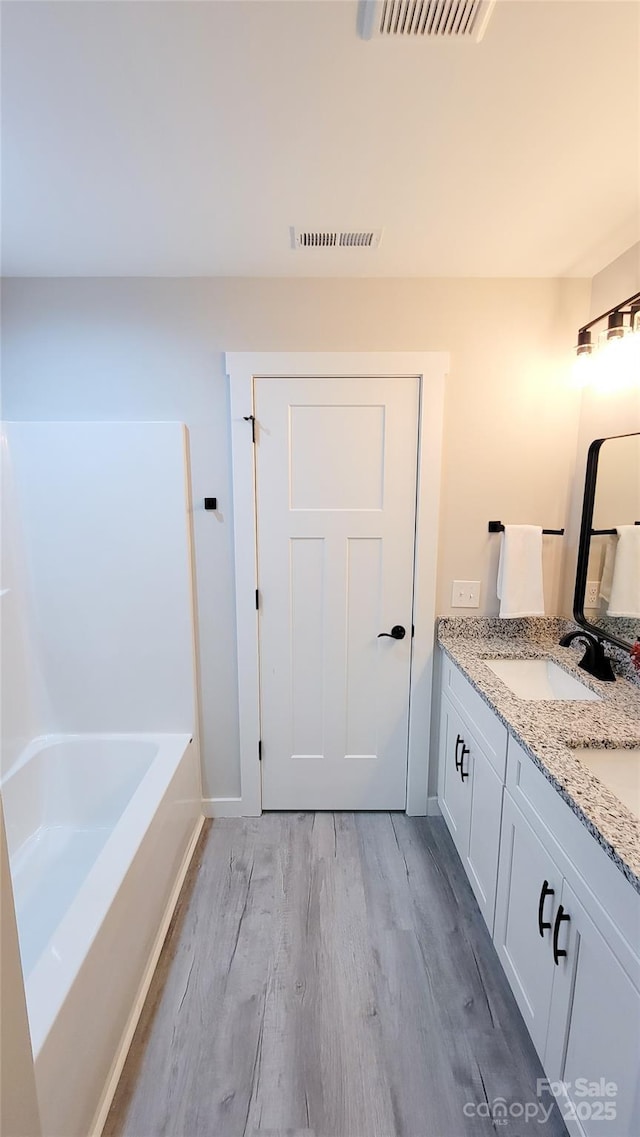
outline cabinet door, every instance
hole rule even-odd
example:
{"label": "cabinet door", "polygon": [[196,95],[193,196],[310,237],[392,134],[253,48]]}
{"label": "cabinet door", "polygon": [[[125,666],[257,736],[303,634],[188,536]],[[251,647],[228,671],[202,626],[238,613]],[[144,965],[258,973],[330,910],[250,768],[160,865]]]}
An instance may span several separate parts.
{"label": "cabinet door", "polygon": [[[562,889],[560,920],[556,911],[554,926],[558,923],[556,941],[560,954],[555,967],[545,1069],[550,1080],[565,1082],[566,1100],[558,1102],[571,1131],[591,1136],[596,1134],[615,1133],[615,1137],[637,1137],[640,1131],[640,964],[623,940],[618,946],[625,964],[624,968],[614,951],[565,880]],[[604,926],[617,938],[616,931],[602,912]]]}
{"label": "cabinet door", "polygon": [[472,740],[470,747],[473,764],[472,796],[468,850],[466,866],[468,876],[478,903],[490,932],[493,932],[497,880],[503,788],[502,782],[482,750]]}
{"label": "cabinet door", "polygon": [[543,1061],[554,974],[551,934],[560,896],[562,876],[540,840],[506,790],[504,794],[494,937],[494,943],[513,992],[539,1056]]}
{"label": "cabinet door", "polygon": [[[442,813],[461,858],[464,863],[468,849],[469,829],[471,802],[471,775],[470,762],[471,758],[469,741],[465,742],[465,733],[470,734],[462,718],[444,696],[441,706],[439,753],[439,802]],[[461,762],[466,777],[461,776]]]}

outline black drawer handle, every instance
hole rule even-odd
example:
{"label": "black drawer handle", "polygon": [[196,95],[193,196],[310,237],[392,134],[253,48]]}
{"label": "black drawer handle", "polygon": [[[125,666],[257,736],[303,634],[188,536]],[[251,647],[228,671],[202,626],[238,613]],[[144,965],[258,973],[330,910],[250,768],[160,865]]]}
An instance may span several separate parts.
{"label": "black drawer handle", "polygon": [[558,909],[554,926],[553,939],[553,950],[554,964],[559,965],[559,958],[567,956],[567,951],[558,948],[558,941],[560,926],[563,921],[570,921],[570,916],[564,910],[561,904]]}
{"label": "black drawer handle", "polygon": [[458,749],[461,743],[462,743],[464,747],[464,741],[458,733],[455,746],[455,767],[458,772],[460,769],[460,761],[458,755]]}
{"label": "black drawer handle", "polygon": [[470,753],[469,747],[463,744],[462,750],[460,756],[460,775],[463,782],[469,777],[469,770],[464,771],[463,763],[464,757]]}
{"label": "black drawer handle", "polygon": [[538,925],[540,937],[543,937],[545,930],[551,929],[551,923],[543,920],[543,913],[545,900],[547,896],[554,896],[555,890],[549,887],[548,881],[544,880],[540,894],[538,910]]}

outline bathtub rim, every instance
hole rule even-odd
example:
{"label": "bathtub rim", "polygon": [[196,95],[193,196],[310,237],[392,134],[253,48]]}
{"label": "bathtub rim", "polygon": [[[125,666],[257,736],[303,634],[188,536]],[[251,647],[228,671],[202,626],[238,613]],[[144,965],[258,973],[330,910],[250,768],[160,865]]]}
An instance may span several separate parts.
{"label": "bathtub rim", "polygon": [[38,1056],[73,985],[74,981],[98,934],[108,912],[173,777],[194,739],[191,733],[116,732],[43,735],[33,740],[3,778],[3,783],[46,746],[74,741],[141,741],[155,743],[157,751],[70,905],[62,917],[53,935],[24,980],[34,1062]]}
{"label": "bathtub rim", "polygon": [[[96,741],[138,741],[158,744],[158,740],[164,738],[175,738],[182,737],[182,733],[166,732],[162,733],[144,732],[96,732],[82,731],[84,732],[58,732],[42,734],[34,737],[23,749],[9,768],[0,773],[0,790],[2,790],[8,781],[39,753],[51,747],[69,742]],[[193,738],[191,734],[186,737]]]}

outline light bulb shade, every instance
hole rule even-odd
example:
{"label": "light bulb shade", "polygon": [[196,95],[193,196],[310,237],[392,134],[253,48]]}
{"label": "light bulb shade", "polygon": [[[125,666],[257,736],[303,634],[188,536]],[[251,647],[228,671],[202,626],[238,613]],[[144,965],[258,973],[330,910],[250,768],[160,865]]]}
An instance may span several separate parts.
{"label": "light bulb shade", "polygon": [[606,334],[606,338],[609,339],[619,338],[623,336],[625,332],[624,323],[624,316],[622,311],[615,311],[608,316],[608,325]]}
{"label": "light bulb shade", "polygon": [[591,331],[588,329],[580,329],[578,333],[578,342],[576,348],[576,353],[578,356],[591,354],[592,348]]}
{"label": "light bulb shade", "polygon": [[640,303],[632,305],[630,312],[630,323],[632,331],[640,333]]}

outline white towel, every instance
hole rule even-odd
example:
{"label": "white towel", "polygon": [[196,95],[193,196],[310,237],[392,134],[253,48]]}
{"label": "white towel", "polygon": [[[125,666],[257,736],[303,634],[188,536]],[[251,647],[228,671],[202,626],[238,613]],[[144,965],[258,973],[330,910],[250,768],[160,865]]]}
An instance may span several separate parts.
{"label": "white towel", "polygon": [[497,593],[501,602],[499,614],[501,618],[513,618],[527,616],[541,616],[545,614],[544,605],[542,563],[542,528],[528,525],[506,525],[501,544],[497,586]]}
{"label": "white towel", "polygon": [[630,525],[617,526],[618,537],[608,610],[607,614],[611,616],[636,618],[640,617],[640,526]]}
{"label": "white towel", "polygon": [[606,540],[605,553],[599,592],[600,597],[608,603],[610,600],[618,538],[617,533],[614,535],[609,535]]}

